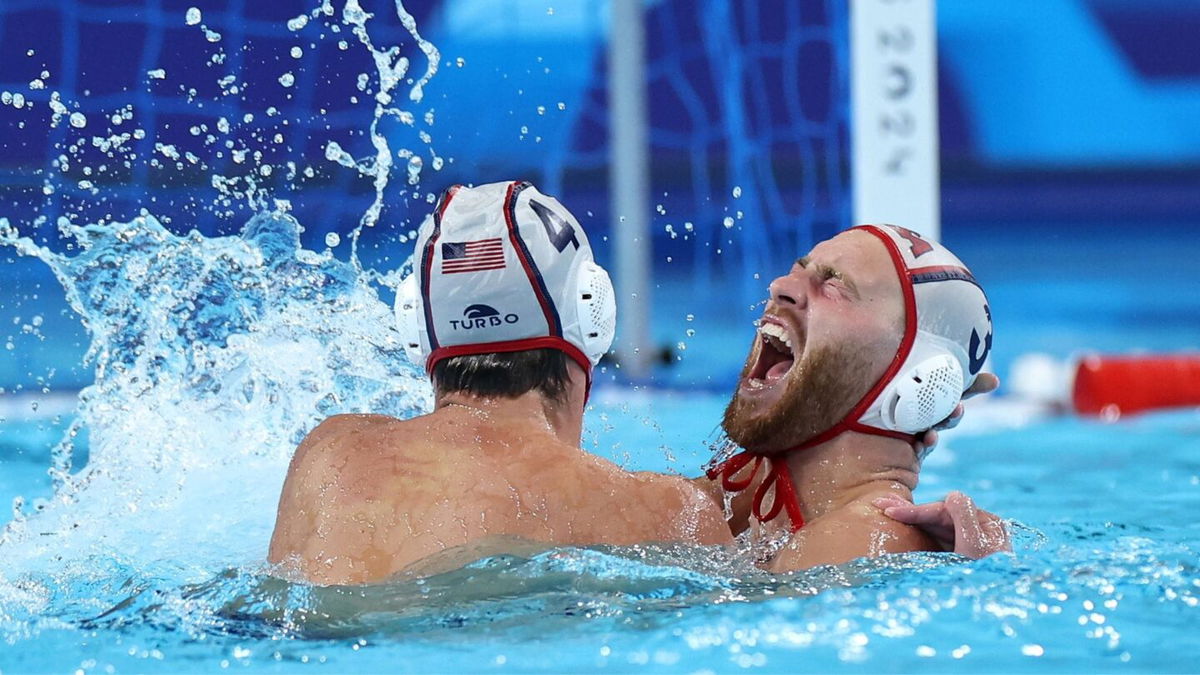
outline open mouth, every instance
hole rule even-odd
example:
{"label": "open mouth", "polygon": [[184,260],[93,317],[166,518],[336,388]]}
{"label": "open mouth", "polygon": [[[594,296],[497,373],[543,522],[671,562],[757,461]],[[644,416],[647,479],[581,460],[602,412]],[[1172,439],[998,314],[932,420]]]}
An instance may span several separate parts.
{"label": "open mouth", "polygon": [[758,332],[761,343],[757,358],[746,379],[746,385],[754,390],[773,386],[785,377],[795,362],[793,338],[782,325],[765,317],[760,323]]}

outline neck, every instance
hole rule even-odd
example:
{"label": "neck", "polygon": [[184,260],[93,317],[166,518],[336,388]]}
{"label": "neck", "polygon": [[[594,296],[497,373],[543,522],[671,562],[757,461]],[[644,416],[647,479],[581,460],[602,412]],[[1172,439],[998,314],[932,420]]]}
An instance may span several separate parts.
{"label": "neck", "polygon": [[890,491],[910,501],[918,480],[919,465],[911,446],[903,440],[854,432],[846,432],[823,444],[790,453],[783,457],[795,487],[805,521],[809,522],[870,493]]}
{"label": "neck", "polygon": [[572,405],[573,401],[562,404],[549,401],[537,392],[532,391],[516,397],[488,397],[459,392],[439,394],[435,397],[435,413],[450,413],[457,409],[475,414],[494,424],[513,423],[529,429],[544,428],[562,442],[578,448],[581,441],[582,427],[582,405]]}

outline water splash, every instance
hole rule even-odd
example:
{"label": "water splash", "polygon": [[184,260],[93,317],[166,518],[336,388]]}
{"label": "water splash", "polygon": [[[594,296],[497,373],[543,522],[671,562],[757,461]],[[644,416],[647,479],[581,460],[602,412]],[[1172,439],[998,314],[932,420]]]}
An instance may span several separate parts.
{"label": "water splash", "polygon": [[[395,91],[408,74],[411,60],[401,54],[399,46],[377,47],[367,30],[367,23],[374,15],[364,10],[357,0],[346,0],[342,13],[342,22],[351,27],[352,33],[372,55],[377,77],[374,114],[369,129],[369,134],[375,154],[371,160],[355,162],[332,140],[326,147],[326,157],[344,166],[353,166],[363,175],[372,179],[376,197],[351,235],[351,260],[357,266],[357,245],[363,227],[372,227],[378,222],[384,203],[384,193],[389,181],[394,161],[388,138],[380,130],[380,124],[384,119],[392,118],[409,127],[415,126],[415,117],[412,112],[393,105],[395,98]],[[437,71],[440,54],[437,48],[419,34],[414,17],[405,9],[401,0],[395,0],[395,8],[403,26],[414,39],[427,60],[426,72],[410,87],[408,99],[416,104],[422,101],[425,87]],[[394,154],[407,160],[408,184],[415,185],[419,179],[421,159],[412,151],[404,147]],[[424,132],[421,137],[427,144],[431,138]],[[326,7],[332,9],[327,0],[322,9]]]}
{"label": "water splash", "polygon": [[[55,495],[38,513],[21,513],[0,535],[0,579],[21,571],[111,558],[134,567],[169,559],[185,546],[199,556],[178,564],[201,568],[262,560],[288,458],[303,435],[325,416],[347,412],[372,412],[408,417],[430,407],[428,382],[406,361],[389,306],[378,298],[377,288],[349,263],[299,247],[300,224],[283,212],[263,213],[249,221],[238,236],[206,238],[195,232],[177,237],[148,214],[127,223],[74,226],[62,220],[59,230],[75,252],[60,255],[18,234],[8,222],[0,219],[0,244],[49,265],[92,337],[85,360],[95,368],[95,383],[81,391],[75,422],[54,454]],[[87,434],[90,460],[82,470],[72,471],[71,452],[77,435]]]}

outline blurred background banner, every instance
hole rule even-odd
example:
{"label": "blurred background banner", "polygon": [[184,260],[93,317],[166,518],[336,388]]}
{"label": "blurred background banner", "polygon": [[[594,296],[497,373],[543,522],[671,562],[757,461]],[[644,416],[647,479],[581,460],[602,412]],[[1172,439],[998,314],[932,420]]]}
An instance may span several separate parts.
{"label": "blurred background banner", "polygon": [[[613,23],[611,3],[600,0],[428,0],[406,3],[421,34],[441,51],[436,72],[407,123],[390,119],[380,130],[409,156],[399,156],[378,227],[365,230],[358,251],[366,265],[386,272],[411,253],[411,234],[446,185],[525,177],[564,201],[587,228],[602,262],[614,266],[613,223],[634,215],[645,219],[650,262],[648,349],[671,368],[657,369],[654,382],[726,388],[739,367],[749,326],[769,280],[816,241],[852,224],[850,13],[844,0],[661,0],[642,3],[649,201],[638,215],[610,209],[612,141],[608,47],[629,26]],[[1200,99],[1200,4],[1187,0],[1014,0],[1002,3],[942,0],[936,4],[936,113],[942,238],[971,264],[991,294],[997,327],[996,369],[1030,349],[1065,355],[1079,349],[1176,349],[1200,344],[1196,222],[1200,212]],[[304,245],[319,252],[338,234],[334,255],[348,256],[346,240],[374,198],[371,182],[330,149],[333,142],[355,160],[372,156],[373,62],[350,29],[310,18],[317,0],[3,0],[0,20],[0,216],[53,248],[59,222],[125,221],[148,211],[177,233],[233,234],[260,208],[286,206],[305,228]],[[86,385],[92,375],[77,365],[87,341],[44,265],[4,252],[0,311],[0,385],[8,390]],[[419,77],[425,60],[389,1],[362,1],[376,45],[398,45]]]}

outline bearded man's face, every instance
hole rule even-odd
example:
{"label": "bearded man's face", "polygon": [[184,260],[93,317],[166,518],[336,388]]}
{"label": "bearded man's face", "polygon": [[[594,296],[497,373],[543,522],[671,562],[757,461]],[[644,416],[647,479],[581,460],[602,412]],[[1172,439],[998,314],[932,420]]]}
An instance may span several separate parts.
{"label": "bearded man's face", "polygon": [[899,348],[904,328],[904,308],[900,282],[884,244],[866,232],[848,231],[817,245],[806,257],[799,259],[789,272],[770,283],[770,297],[735,392],[724,414],[723,427],[731,439],[747,450],[764,453],[780,452],[796,446],[839,423],[883,374]]}

